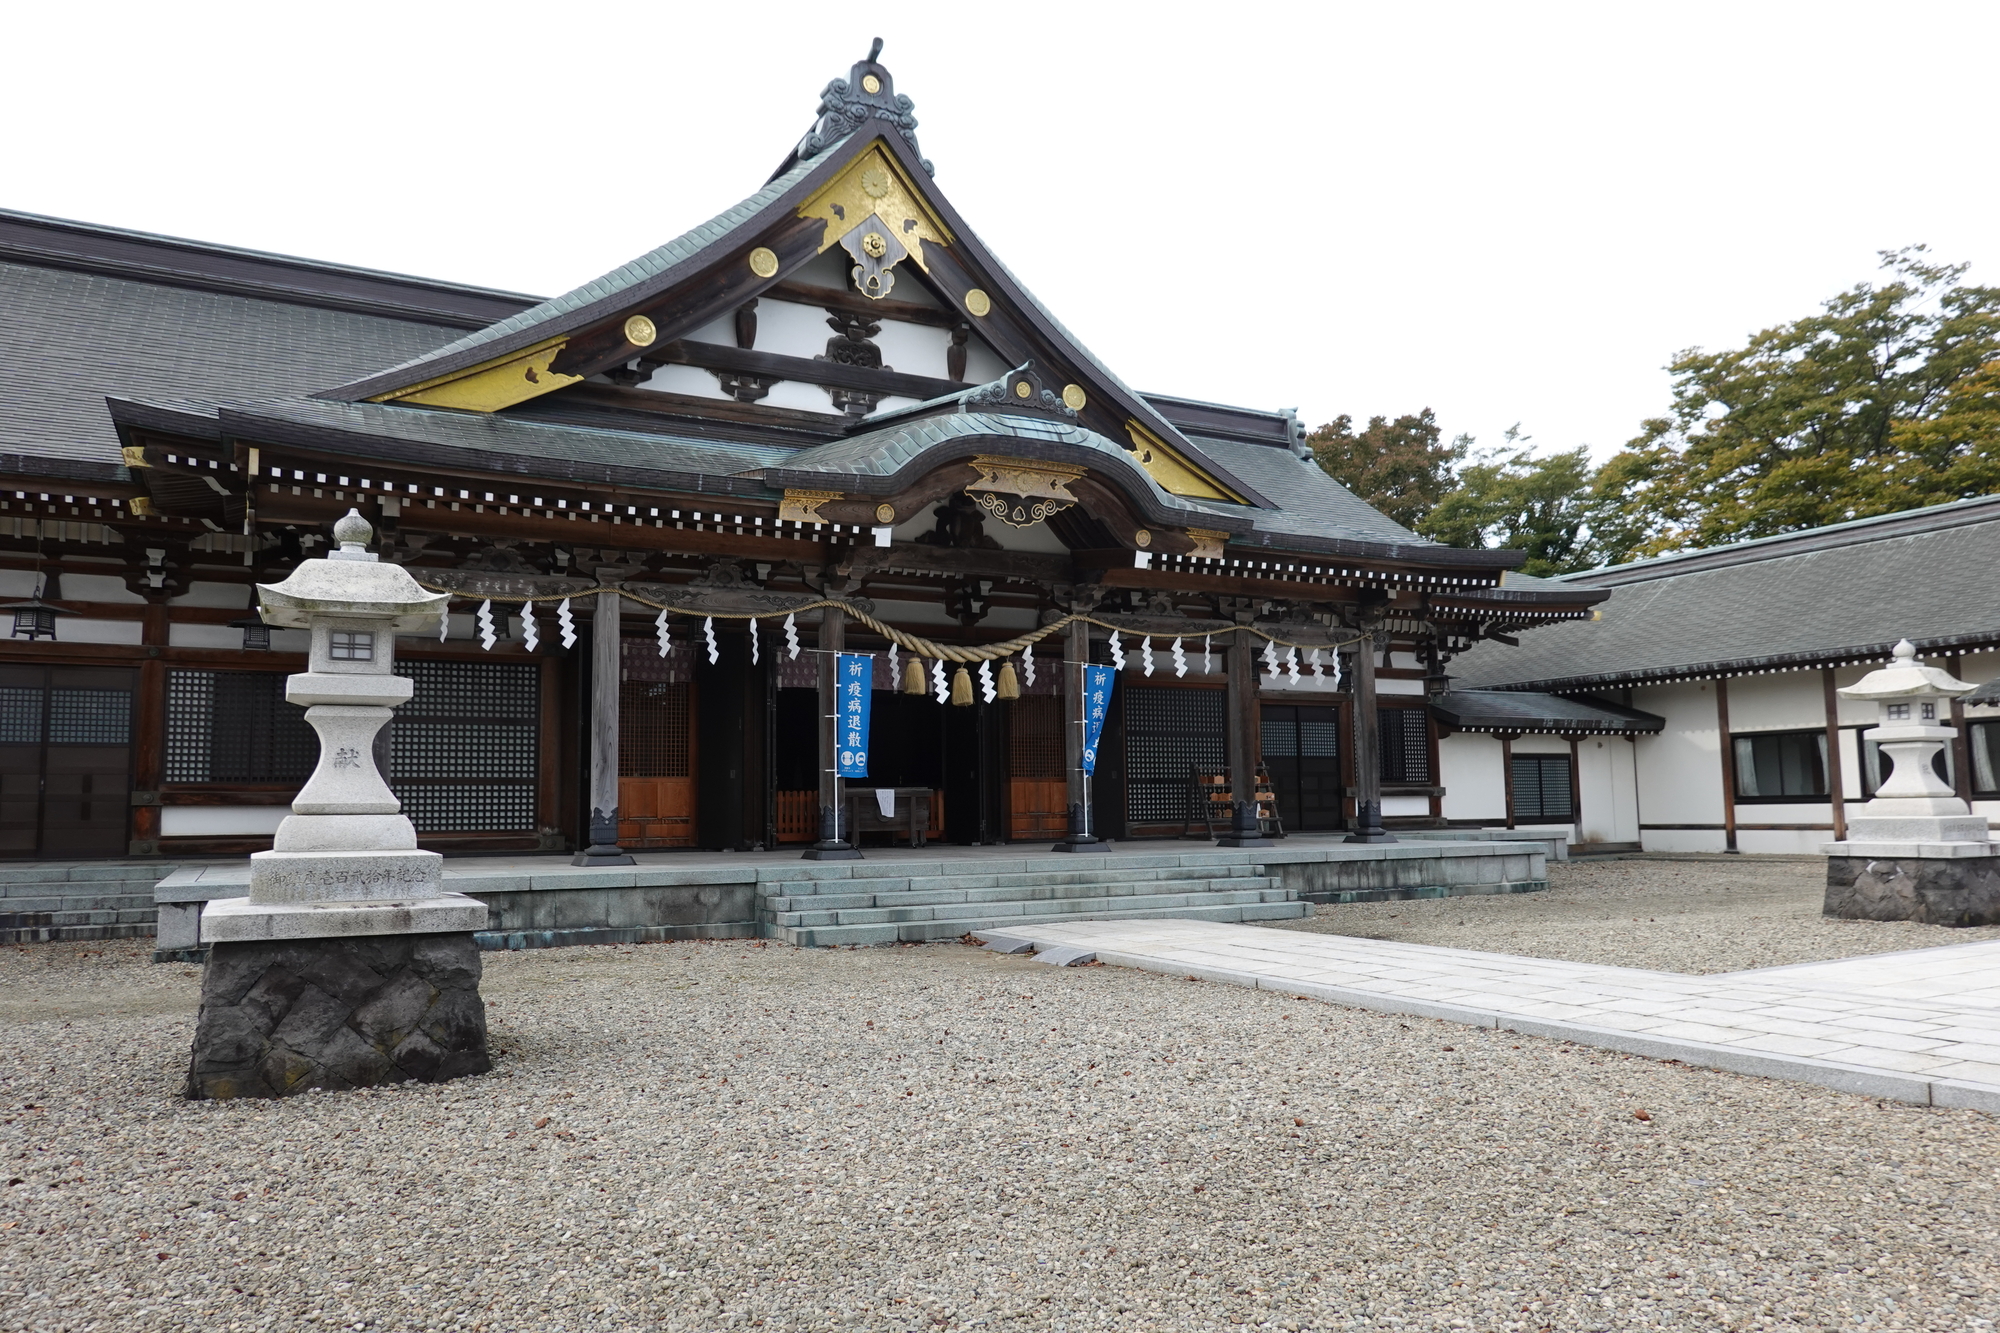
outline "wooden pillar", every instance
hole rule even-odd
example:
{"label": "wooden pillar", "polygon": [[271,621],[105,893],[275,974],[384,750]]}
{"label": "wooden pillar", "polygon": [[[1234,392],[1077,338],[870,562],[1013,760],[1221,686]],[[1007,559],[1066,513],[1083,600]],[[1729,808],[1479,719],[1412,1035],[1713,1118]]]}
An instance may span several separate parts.
{"label": "wooden pillar", "polygon": [[1734,760],[1730,729],[1726,678],[1716,678],[1716,705],[1719,736],[1725,840],[1725,852],[1738,852],[1736,821]]}
{"label": "wooden pillar", "polygon": [[1572,820],[1575,830],[1574,843],[1580,844],[1583,840],[1580,794],[1581,790],[1580,775],[1580,737],[1576,735],[1568,737],[1571,758],[1570,781],[1572,804]]}
{"label": "wooden pillar", "polygon": [[142,641],[148,653],[139,665],[133,722],[133,789],[128,854],[138,856],[158,855],[160,848],[162,810],[159,794],[164,774],[165,665],[161,655],[170,642],[169,610],[164,602],[147,604],[142,613]]}
{"label": "wooden pillar", "polygon": [[1099,843],[1094,820],[1087,812],[1090,799],[1089,782],[1083,772],[1086,695],[1083,669],[1089,658],[1089,625],[1076,620],[1063,631],[1062,695],[1066,789],[1067,831],[1065,837],[1053,846],[1055,851],[1072,851]]}
{"label": "wooden pillar", "polygon": [[1827,751],[1827,782],[1834,841],[1846,841],[1846,824],[1844,805],[1844,781],[1839,729],[1835,671],[1831,667],[1822,670],[1823,686],[1824,720]]}
{"label": "wooden pillar", "polygon": [[1388,843],[1398,840],[1383,828],[1381,821],[1381,761],[1378,712],[1375,687],[1376,651],[1386,645],[1386,640],[1372,635],[1356,645],[1353,664],[1354,752],[1354,771],[1356,794],[1356,827],[1345,840],[1350,843]]}
{"label": "wooden pillar", "polygon": [[[1972,798],[1971,771],[1968,732],[1962,697],[1954,697],[1949,704],[1950,725],[1955,729],[1956,734],[1950,743],[1953,760],[1953,784],[1956,795],[1966,803],[1969,810]],[[1947,671],[1955,678],[1961,679],[1962,659],[1955,655],[1947,660]]]}
{"label": "wooden pillar", "polygon": [[1499,737],[1502,755],[1505,810],[1505,827],[1510,830],[1516,828],[1514,775],[1512,765],[1512,743],[1515,738],[1512,733],[1501,733]]}
{"label": "wooden pillar", "polygon": [[573,864],[587,866],[635,864],[634,859],[618,845],[619,791],[619,708],[622,671],[620,627],[623,597],[616,587],[601,587],[596,594],[592,625],[592,660],[587,847],[574,855]]}
{"label": "wooden pillar", "polygon": [[1256,767],[1261,746],[1258,692],[1253,654],[1253,636],[1247,628],[1238,628],[1226,653],[1225,758],[1230,786],[1232,812],[1229,830],[1216,841],[1220,847],[1249,847],[1273,845],[1262,836],[1258,819]]}
{"label": "wooden pillar", "polygon": [[802,859],[823,860],[861,859],[844,827],[845,817],[839,810],[840,783],[837,774],[840,708],[837,654],[844,650],[844,611],[837,607],[824,607],[818,632],[819,780],[820,838],[803,855]]}

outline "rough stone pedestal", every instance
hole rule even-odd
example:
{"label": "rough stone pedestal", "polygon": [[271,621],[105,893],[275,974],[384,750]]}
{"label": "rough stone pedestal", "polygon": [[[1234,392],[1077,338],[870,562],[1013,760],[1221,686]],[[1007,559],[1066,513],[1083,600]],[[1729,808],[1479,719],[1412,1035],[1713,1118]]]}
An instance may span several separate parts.
{"label": "rough stone pedestal", "polygon": [[2000,923],[2000,856],[1984,855],[1937,857],[1829,856],[1824,914],[1831,917],[1878,920],[1905,920],[1956,927],[1969,927]]}
{"label": "rough stone pedestal", "polygon": [[340,1090],[406,1081],[435,1082],[488,1071],[486,1020],[478,990],[482,960],[469,932],[215,943],[209,953],[186,1093],[191,1099],[287,1096],[315,1088]]}

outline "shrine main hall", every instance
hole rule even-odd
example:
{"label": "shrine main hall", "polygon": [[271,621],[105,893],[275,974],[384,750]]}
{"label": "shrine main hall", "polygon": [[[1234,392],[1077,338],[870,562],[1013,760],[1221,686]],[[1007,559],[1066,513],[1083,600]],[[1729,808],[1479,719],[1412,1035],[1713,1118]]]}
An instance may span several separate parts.
{"label": "shrine main hall", "polygon": [[[1590,618],[1603,590],[1519,576],[1520,552],[1440,546],[1386,519],[1319,469],[1296,415],[1132,390],[1011,275],[940,188],[879,48],[826,86],[806,132],[741,204],[552,300],[15,213],[0,213],[0,267],[11,369],[0,407],[0,569],[14,632],[0,641],[0,853],[21,860],[233,858],[266,847],[318,753],[283,680],[304,667],[304,633],[262,624],[254,591],[330,547],[334,522],[354,510],[373,528],[373,549],[452,601],[440,633],[399,638],[396,667],[415,687],[382,741],[383,768],[425,845],[450,854],[565,854],[588,866],[676,848],[834,857],[894,845],[1075,847],[1156,839],[1250,844],[1319,832],[1370,844],[1445,825],[1435,708],[1455,654],[1553,622]],[[841,652],[865,655],[871,718],[863,775],[839,781],[833,665]]]}

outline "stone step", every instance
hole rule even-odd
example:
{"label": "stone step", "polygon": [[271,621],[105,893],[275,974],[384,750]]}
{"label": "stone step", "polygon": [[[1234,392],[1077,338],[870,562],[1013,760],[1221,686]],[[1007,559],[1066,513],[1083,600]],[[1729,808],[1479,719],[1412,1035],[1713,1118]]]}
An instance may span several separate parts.
{"label": "stone step", "polygon": [[1025,885],[964,888],[940,888],[921,881],[922,887],[889,891],[797,895],[773,894],[763,899],[766,910],[778,911],[846,910],[856,908],[936,904],[1050,900],[1155,893],[1187,893],[1268,889],[1277,886],[1276,878],[1249,875],[1184,880],[1116,881],[1104,883],[1034,883]]}
{"label": "stone step", "polygon": [[1059,915],[967,916],[913,922],[795,927],[765,926],[770,937],[805,947],[861,946],[954,939],[976,930],[1013,928],[1038,920],[1084,921],[1175,918],[1210,921],[1235,922],[1293,919],[1306,915],[1311,905],[1297,901],[1282,901],[1160,908],[1145,910],[1110,910]]}
{"label": "stone step", "polygon": [[156,926],[149,920],[144,922],[58,925],[0,925],[0,944],[24,944],[63,941],[81,941],[123,938],[152,937]]}
{"label": "stone step", "polygon": [[156,903],[150,890],[142,894],[115,894],[100,892],[69,894],[45,894],[32,897],[12,896],[0,898],[0,919],[10,914],[61,911],[123,910],[143,910],[151,913]]}
{"label": "stone step", "polygon": [[978,874],[786,880],[768,881],[764,891],[788,897],[867,894],[888,892],[1005,889],[1053,885],[1102,885],[1147,882],[1184,882],[1261,877],[1262,867],[1251,863],[1234,865],[1150,867],[1117,867],[1073,871],[1043,870]]}
{"label": "stone step", "polygon": [[1150,893],[923,904],[889,903],[835,910],[766,911],[763,918],[772,925],[797,926],[873,924],[955,918],[972,913],[995,916],[1055,918],[1112,910],[1148,910],[1187,906],[1201,906],[1290,901],[1291,895],[1281,888],[1270,887],[1159,894]]}

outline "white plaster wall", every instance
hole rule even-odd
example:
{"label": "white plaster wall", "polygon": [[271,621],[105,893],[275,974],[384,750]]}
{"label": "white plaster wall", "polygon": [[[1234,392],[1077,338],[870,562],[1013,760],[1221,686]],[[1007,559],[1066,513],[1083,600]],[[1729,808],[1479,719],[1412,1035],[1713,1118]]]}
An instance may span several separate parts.
{"label": "white plaster wall", "polygon": [[1730,727],[1733,733],[1823,729],[1825,721],[1822,675],[1817,670],[1731,678],[1728,683]]}
{"label": "white plaster wall", "polygon": [[[61,581],[61,588],[65,599],[123,604],[143,604],[144,598],[130,591],[120,576],[70,573],[66,572]],[[32,591],[33,579],[31,574],[28,580],[29,586],[21,595],[25,596]]]}
{"label": "white plaster wall", "polygon": [[167,806],[162,809],[162,836],[249,836],[275,834],[280,822],[291,812],[288,806]]}
{"label": "white plaster wall", "polygon": [[251,589],[248,585],[200,581],[191,583],[186,594],[170,599],[168,605],[241,610],[247,617],[251,603]]}
{"label": "white plaster wall", "polygon": [[1384,817],[1427,817],[1430,813],[1430,805],[1429,798],[1424,796],[1384,796],[1382,803]]}
{"label": "white plaster wall", "polygon": [[240,628],[223,625],[191,624],[169,624],[169,644],[174,647],[217,649],[241,649],[243,632]]}
{"label": "white plaster wall", "polygon": [[1439,739],[1440,784],[1446,788],[1440,809],[1447,820],[1480,820],[1498,824],[1505,824],[1505,778],[1500,741],[1495,736],[1469,733],[1458,733]]}
{"label": "white plaster wall", "polygon": [[57,643],[86,643],[140,645],[143,639],[143,627],[139,620],[95,620],[78,617],[57,616]]}
{"label": "white plaster wall", "polygon": [[1632,707],[1661,715],[1667,722],[1662,734],[1636,740],[1637,804],[1643,825],[1684,824],[1714,824],[1715,829],[1640,829],[1640,840],[1648,851],[1723,851],[1720,739],[1716,723],[1714,682],[1686,682],[1639,688],[1633,692]]}
{"label": "white plaster wall", "polygon": [[1524,735],[1515,740],[1512,747],[1515,753],[1568,754],[1570,750],[1569,742],[1561,737],[1542,735]]}
{"label": "white plaster wall", "polygon": [[1425,692],[1424,682],[1416,680],[1390,679],[1378,679],[1376,683],[1377,696],[1423,696]]}

